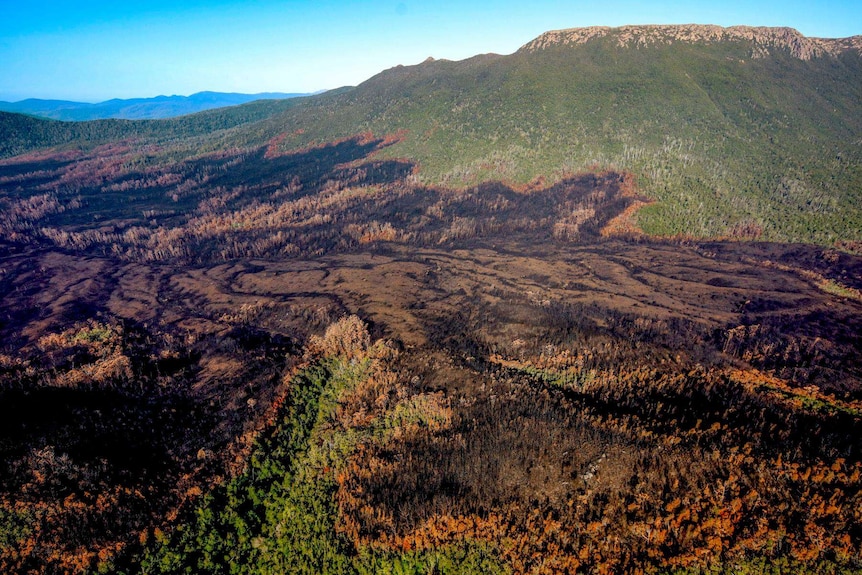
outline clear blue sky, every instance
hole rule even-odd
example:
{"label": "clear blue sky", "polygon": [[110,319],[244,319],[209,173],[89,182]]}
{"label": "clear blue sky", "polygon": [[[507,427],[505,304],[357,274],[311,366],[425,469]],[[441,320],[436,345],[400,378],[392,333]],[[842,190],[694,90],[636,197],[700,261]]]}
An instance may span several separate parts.
{"label": "clear blue sky", "polygon": [[840,37],[862,34],[862,0],[718,0],[702,1],[568,0],[507,0],[495,2],[472,0],[314,0],[250,1],[208,0],[90,1],[0,0],[0,100],[14,101],[30,97],[98,101],[106,99],[192,93],[204,90],[256,93],[265,91],[306,92],[356,84],[393,65],[418,63],[429,56],[458,60],[483,52],[510,53],[545,30],[596,25],[696,23],[727,25],[793,26],[807,36]]}

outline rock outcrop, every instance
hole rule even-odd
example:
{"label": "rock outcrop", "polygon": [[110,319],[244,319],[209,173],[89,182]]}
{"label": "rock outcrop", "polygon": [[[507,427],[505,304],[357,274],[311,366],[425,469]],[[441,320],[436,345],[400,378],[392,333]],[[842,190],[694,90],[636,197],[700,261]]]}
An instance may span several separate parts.
{"label": "rock outcrop", "polygon": [[697,43],[714,43],[728,41],[743,41],[752,43],[752,57],[765,57],[774,49],[785,50],[795,57],[804,60],[825,56],[834,56],[846,51],[855,51],[862,56],[862,35],[839,39],[809,38],[792,28],[782,27],[758,27],[742,26],[724,27],[713,25],[692,25],[642,25],[617,27],[594,27],[576,28],[546,32],[524,46],[520,50],[533,51],[541,50],[556,45],[571,45],[584,44],[594,39],[608,37],[616,38],[618,45],[638,47],[678,42]]}

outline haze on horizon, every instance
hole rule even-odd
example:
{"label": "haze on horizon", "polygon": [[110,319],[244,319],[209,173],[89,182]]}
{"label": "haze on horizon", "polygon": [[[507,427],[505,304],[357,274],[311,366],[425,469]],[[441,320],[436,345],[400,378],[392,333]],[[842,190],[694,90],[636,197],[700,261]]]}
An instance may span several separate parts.
{"label": "haze on horizon", "polygon": [[174,2],[166,0],[80,3],[36,0],[26,3],[7,3],[0,28],[0,100],[16,101],[28,98],[61,99],[94,102],[115,98],[147,97],[210,91],[253,93],[268,92],[313,92],[361,82],[383,70],[399,64],[416,64],[429,56],[458,60],[485,52],[510,53],[543,32],[554,29],[599,25],[700,23],[721,25],[790,26],[808,36],[836,38],[862,34],[862,3],[855,0],[828,0],[816,3],[784,0],[709,2],[609,0],[599,5],[584,1],[538,0],[533,3],[442,0],[389,0],[385,1],[325,0],[317,2],[263,0],[252,4],[229,0]]}

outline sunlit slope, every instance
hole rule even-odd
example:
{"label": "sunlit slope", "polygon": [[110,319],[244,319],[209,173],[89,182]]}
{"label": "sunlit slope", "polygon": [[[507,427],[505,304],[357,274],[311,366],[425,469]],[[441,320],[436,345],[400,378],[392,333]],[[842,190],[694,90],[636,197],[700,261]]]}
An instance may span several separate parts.
{"label": "sunlit slope", "polygon": [[429,182],[461,185],[494,178],[526,183],[537,176],[552,177],[562,172],[609,167],[634,171],[644,192],[660,201],[642,212],[640,222],[646,231],[662,234],[722,235],[741,228],[765,238],[829,243],[840,238],[861,239],[862,173],[862,61],[857,50],[802,59],[778,47],[756,58],[753,41],[622,45],[612,35],[577,45],[552,44],[540,50],[522,50],[510,56],[482,56],[460,62],[437,61],[389,70],[335,99],[317,99],[284,118],[293,135],[282,144],[287,147],[367,129],[377,132],[408,131],[404,141],[387,152],[414,158],[422,165],[421,177]]}

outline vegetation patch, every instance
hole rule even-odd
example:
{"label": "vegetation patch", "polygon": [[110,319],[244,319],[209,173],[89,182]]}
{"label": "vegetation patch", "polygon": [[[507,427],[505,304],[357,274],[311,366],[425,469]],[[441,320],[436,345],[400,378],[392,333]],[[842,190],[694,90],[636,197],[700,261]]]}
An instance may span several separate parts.
{"label": "vegetation patch", "polygon": [[168,536],[157,528],[140,564],[144,573],[355,573],[505,573],[509,570],[496,558],[489,545],[465,542],[428,551],[399,551],[361,546],[347,536],[336,493],[347,463],[361,445],[381,440],[375,429],[410,428],[433,416],[415,410],[425,402],[420,397],[408,408],[400,401],[384,423],[345,410],[345,406],[357,402],[357,396],[374,390],[388,392],[383,383],[392,381],[380,363],[387,354],[383,341],[369,349],[368,335],[359,319],[352,315],[331,326],[323,337],[312,342],[311,348],[325,356],[291,378],[289,392],[273,426],[256,444],[244,473],[220,486],[200,499],[189,520],[174,527]]}

